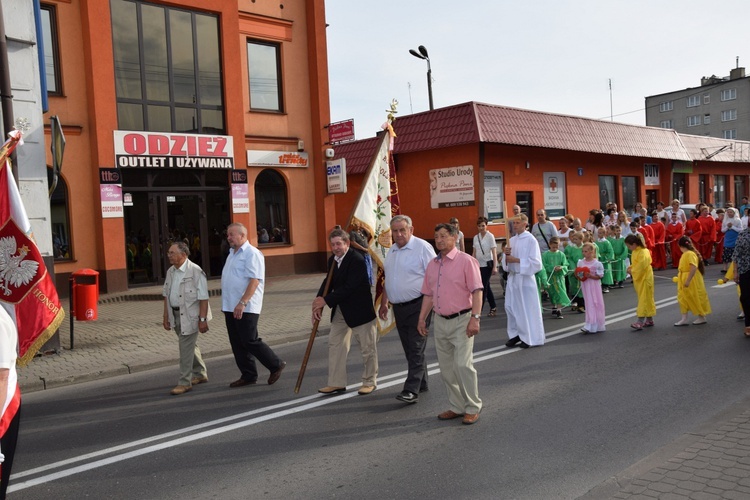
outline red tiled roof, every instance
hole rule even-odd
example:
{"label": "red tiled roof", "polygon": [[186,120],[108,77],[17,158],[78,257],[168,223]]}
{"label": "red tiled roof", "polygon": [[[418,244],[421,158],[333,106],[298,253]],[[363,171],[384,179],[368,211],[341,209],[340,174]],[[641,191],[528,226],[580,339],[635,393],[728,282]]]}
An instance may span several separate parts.
{"label": "red tiled roof", "polygon": [[[397,118],[394,125],[397,136],[394,146],[394,153],[399,154],[482,142],[635,157],[686,161],[703,160],[712,152],[731,142],[733,147],[711,157],[710,161],[750,162],[750,142],[730,141],[702,136],[690,136],[678,133],[671,129],[639,126],[572,116],[554,114],[475,102],[465,103]],[[377,137],[336,146],[336,157],[346,157],[348,173],[365,173],[377,148]]]}

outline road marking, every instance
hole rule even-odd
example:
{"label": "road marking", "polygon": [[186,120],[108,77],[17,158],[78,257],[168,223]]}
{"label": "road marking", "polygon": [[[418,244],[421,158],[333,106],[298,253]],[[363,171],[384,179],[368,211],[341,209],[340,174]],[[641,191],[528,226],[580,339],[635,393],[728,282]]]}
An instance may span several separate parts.
{"label": "road marking", "polygon": [[[328,397],[315,394],[299,398],[203,423],[97,451],[13,474],[8,492],[17,491],[133,458],[246,427],[335,403],[358,396],[355,390],[360,384],[347,385],[347,393]],[[501,345],[474,353],[474,362],[477,363],[519,351],[519,347],[509,348]],[[546,343],[557,341],[575,335],[579,335],[584,322],[547,333]],[[408,373],[404,371],[380,377],[377,390],[389,388],[401,384]],[[111,454],[115,455],[20,482],[14,482],[18,479]],[[637,308],[630,308],[608,316],[605,324],[616,323],[632,317]],[[677,303],[676,298],[670,297],[656,301],[657,310]],[[439,371],[437,363],[433,363],[428,366],[428,373],[435,376]],[[124,453],[115,454],[135,447],[142,447]],[[246,418],[242,421],[229,423]]]}

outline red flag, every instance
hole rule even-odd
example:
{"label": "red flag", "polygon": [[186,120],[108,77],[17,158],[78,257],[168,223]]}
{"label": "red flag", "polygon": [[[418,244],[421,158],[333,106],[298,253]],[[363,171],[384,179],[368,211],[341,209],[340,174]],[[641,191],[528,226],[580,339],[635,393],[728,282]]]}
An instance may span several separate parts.
{"label": "red flag", "polygon": [[9,158],[10,153],[20,139],[20,135],[8,140],[0,152],[0,301],[15,322],[18,332],[19,358],[17,364],[23,366],[29,363],[36,353],[56,331],[63,320],[65,315],[60,303],[57,292],[39,251],[31,236],[31,227],[12,174]]}

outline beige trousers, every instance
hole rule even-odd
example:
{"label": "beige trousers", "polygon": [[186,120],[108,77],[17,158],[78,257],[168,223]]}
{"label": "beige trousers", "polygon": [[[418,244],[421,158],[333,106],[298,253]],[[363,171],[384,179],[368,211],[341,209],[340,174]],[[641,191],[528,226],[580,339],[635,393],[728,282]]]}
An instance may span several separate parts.
{"label": "beige trousers", "polygon": [[470,317],[468,313],[449,320],[434,313],[433,319],[436,351],[442,379],[446,387],[452,411],[461,414],[469,413],[474,414],[479,413],[482,407],[482,403],[478,393],[478,382],[477,373],[473,366],[473,350],[474,338],[467,337],[466,330]]}
{"label": "beige trousers", "polygon": [[328,385],[334,387],[347,387],[347,379],[346,363],[352,337],[358,341],[364,366],[362,377],[362,386],[376,386],[376,380],[378,372],[377,343],[377,335],[375,319],[368,323],[352,328],[348,327],[341,313],[338,309],[332,318],[330,332],[328,337],[329,357],[329,366]]}
{"label": "beige trousers", "polygon": [[206,366],[202,358],[200,350],[197,345],[197,341],[199,332],[187,335],[181,335],[181,331],[180,318],[179,314],[174,314],[174,330],[178,336],[180,360],[179,366],[180,374],[178,385],[191,386],[191,380],[193,376],[200,377],[207,377],[207,373]]}

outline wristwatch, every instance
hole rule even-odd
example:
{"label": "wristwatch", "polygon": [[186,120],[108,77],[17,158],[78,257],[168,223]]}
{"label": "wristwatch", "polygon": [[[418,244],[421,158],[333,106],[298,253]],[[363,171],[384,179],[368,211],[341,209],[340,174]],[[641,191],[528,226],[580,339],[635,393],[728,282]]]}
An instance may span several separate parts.
{"label": "wristwatch", "polygon": [[246,304],[248,303],[242,300],[240,300],[239,303],[240,304],[244,306],[248,305]]}
{"label": "wristwatch", "polygon": [[207,318],[205,317],[199,317],[199,322],[206,322],[207,320]]}
{"label": "wristwatch", "polygon": [[471,314],[471,317],[475,319],[481,319],[481,314]]}

